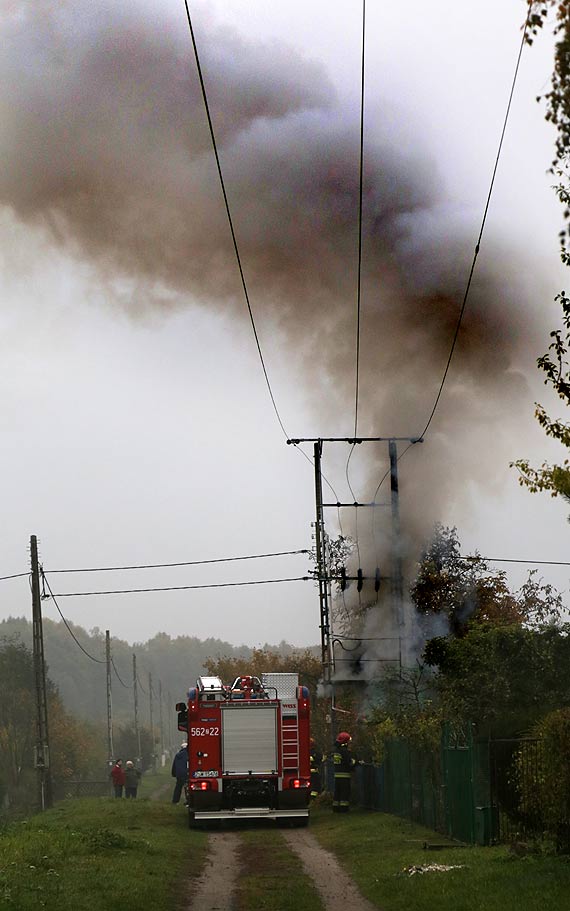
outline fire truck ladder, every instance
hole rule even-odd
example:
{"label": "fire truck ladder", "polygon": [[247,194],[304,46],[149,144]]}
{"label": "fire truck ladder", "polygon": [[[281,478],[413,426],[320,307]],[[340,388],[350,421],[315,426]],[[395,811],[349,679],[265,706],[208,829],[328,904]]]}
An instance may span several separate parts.
{"label": "fire truck ladder", "polygon": [[290,716],[286,715],[282,717],[282,767],[284,771],[293,771],[298,772],[299,768],[299,732],[297,714]]}

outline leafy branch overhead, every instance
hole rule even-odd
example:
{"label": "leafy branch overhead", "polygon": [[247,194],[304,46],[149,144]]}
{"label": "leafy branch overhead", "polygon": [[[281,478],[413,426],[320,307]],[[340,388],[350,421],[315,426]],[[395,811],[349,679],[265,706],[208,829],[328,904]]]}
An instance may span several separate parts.
{"label": "leafy branch overhead", "polygon": [[[538,367],[546,374],[545,384],[553,389],[566,406],[570,405],[570,366],[568,360],[568,353],[570,346],[570,300],[563,291],[555,298],[561,304],[562,312],[563,330],[557,329],[549,333],[552,341],[546,354],[537,360]],[[570,460],[566,459],[560,464],[551,465],[545,462],[538,468],[532,467],[527,459],[520,459],[510,464],[518,469],[520,483],[532,492],[549,491],[553,497],[562,496],[570,503]],[[550,417],[542,405],[536,403],[535,416],[547,435],[570,450],[570,424]]]}
{"label": "leafy branch overhead", "polygon": [[[545,118],[557,128],[551,171],[561,180],[554,189],[563,207],[563,217],[566,223],[565,229],[559,232],[561,260],[566,265],[570,265],[570,183],[568,171],[570,148],[570,0],[527,0],[528,10],[527,43],[532,44],[535,37],[553,16],[555,41],[554,60],[550,91],[536,99],[546,104]],[[547,352],[537,360],[538,367],[545,375],[545,384],[553,389],[566,406],[570,405],[570,367],[568,361],[568,351],[570,347],[570,300],[563,290],[555,299],[561,304],[563,329],[557,329],[549,334],[552,340]],[[553,497],[562,496],[570,503],[570,460],[565,458],[560,465],[543,462],[540,467],[533,467],[527,459],[520,459],[510,464],[519,470],[519,483],[533,492],[549,491]],[[570,424],[558,419],[551,418],[542,405],[536,402],[535,416],[547,435],[570,449]]]}

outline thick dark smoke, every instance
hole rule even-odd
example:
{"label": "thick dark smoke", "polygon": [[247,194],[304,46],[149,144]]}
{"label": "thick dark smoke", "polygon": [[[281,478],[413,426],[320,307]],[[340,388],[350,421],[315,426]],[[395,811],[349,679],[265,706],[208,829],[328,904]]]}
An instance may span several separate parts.
{"label": "thick dark smoke", "polygon": [[[11,2],[2,5],[0,200],[23,223],[44,228],[56,244],[98,268],[103,280],[132,278],[159,307],[166,291],[179,303],[197,302],[208,308],[226,308],[245,319],[243,299],[213,159],[183,8],[177,20],[149,12],[134,2],[125,7],[88,2]],[[211,21],[204,7],[198,7],[197,36],[229,197],[254,311],[265,338],[274,326],[288,339],[287,361],[296,356],[303,364],[308,386],[326,391],[326,400],[312,392],[317,432],[352,432],[358,183],[358,111],[341,110],[332,85],[323,69],[284,46],[251,42]],[[370,98],[365,171],[360,433],[409,436],[421,431],[433,402],[457,319],[478,225],[446,204],[441,180],[418,135],[413,147],[396,134],[379,135],[373,126],[374,99]],[[429,439],[408,456],[402,499],[403,524],[413,553],[451,500],[464,500],[472,484],[493,484],[493,466],[508,461],[509,424],[525,385],[513,367],[529,326],[516,262],[488,238],[478,269],[445,396]],[[370,448],[353,459],[359,497],[369,500],[385,467],[385,454]],[[381,545],[363,531],[363,552],[374,568]]]}

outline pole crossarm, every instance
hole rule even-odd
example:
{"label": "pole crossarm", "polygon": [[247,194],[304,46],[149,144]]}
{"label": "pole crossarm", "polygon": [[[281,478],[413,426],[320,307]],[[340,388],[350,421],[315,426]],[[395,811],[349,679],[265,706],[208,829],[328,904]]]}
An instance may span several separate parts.
{"label": "pole crossarm", "polygon": [[309,443],[340,442],[352,445],[359,445],[365,442],[408,442],[413,444],[423,442],[423,436],[405,437],[379,437],[333,437],[327,438],[323,437],[315,438],[290,438],[286,440],[287,445],[298,445],[302,443]]}
{"label": "pole crossarm", "polygon": [[356,502],[344,503],[339,502],[331,503],[325,503],[321,504],[323,508],[361,508],[388,507],[392,504],[385,502],[376,502],[374,501],[364,503]]}

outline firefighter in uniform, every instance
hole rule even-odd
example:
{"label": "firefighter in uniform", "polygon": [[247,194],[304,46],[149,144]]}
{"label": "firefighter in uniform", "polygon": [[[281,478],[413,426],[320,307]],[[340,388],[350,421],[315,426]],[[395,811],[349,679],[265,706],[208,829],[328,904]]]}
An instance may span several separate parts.
{"label": "firefighter in uniform", "polygon": [[315,740],[311,737],[310,744],[310,796],[311,800],[319,796],[322,790],[322,785],[321,766],[324,758],[322,752],[318,747]]}
{"label": "firefighter in uniform", "polygon": [[350,752],[351,735],[346,732],[340,732],[336,739],[336,748],[332,755],[334,774],[333,812],[348,812],[350,808],[351,782],[352,771],[356,765],[356,761]]}

